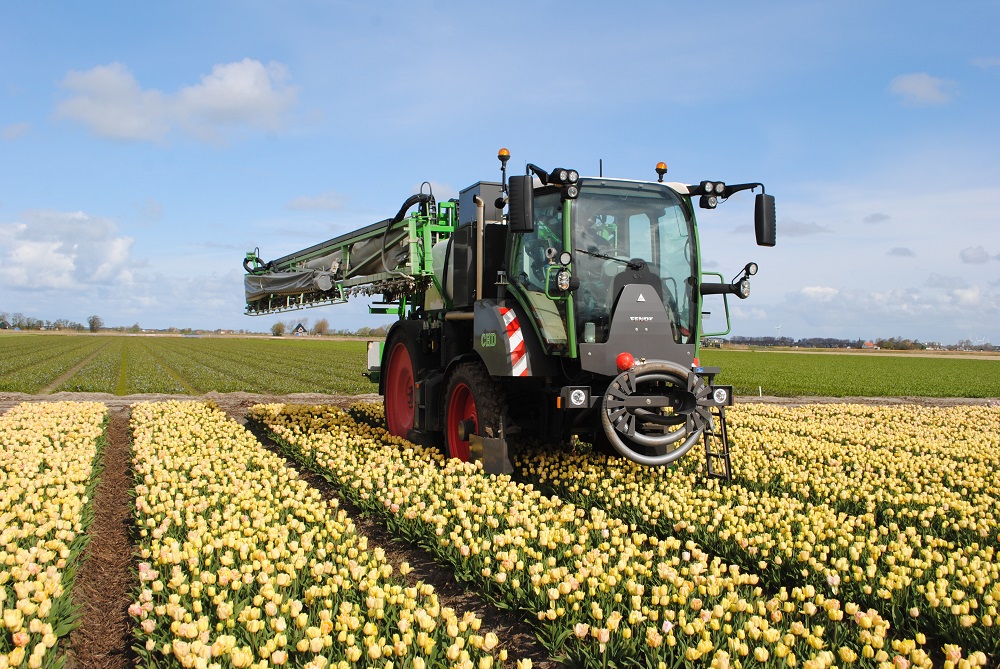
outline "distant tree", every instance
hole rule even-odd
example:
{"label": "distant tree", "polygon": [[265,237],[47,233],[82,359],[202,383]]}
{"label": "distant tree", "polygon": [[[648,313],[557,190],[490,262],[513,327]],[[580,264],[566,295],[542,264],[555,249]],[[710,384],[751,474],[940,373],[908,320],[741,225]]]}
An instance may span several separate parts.
{"label": "distant tree", "polygon": [[283,336],[286,330],[286,325],[282,322],[277,322],[272,325],[271,329],[272,335],[278,337]]}
{"label": "distant tree", "polygon": [[312,332],[316,335],[323,336],[329,333],[329,324],[327,319],[320,319],[313,325]]}
{"label": "distant tree", "polygon": [[90,332],[95,333],[99,331],[104,325],[102,318],[97,315],[91,315],[87,320],[87,322]]}
{"label": "distant tree", "polygon": [[141,328],[138,322],[137,322],[128,328],[128,332],[135,334],[141,332]]}

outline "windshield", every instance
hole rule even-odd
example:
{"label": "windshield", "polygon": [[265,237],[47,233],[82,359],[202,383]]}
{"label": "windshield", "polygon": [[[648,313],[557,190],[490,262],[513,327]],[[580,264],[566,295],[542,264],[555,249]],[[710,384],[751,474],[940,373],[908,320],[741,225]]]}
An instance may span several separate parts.
{"label": "windshield", "polygon": [[513,283],[519,287],[547,350],[564,350],[568,340],[566,324],[566,300],[553,300],[547,290],[557,266],[556,257],[565,247],[563,243],[563,206],[561,196],[557,191],[536,195],[534,199],[534,231],[515,236],[511,266],[511,276]]}
{"label": "windshield", "polygon": [[574,295],[578,331],[582,342],[606,342],[614,302],[626,281],[622,273],[628,270],[633,277],[638,263],[629,263],[640,258],[647,267],[640,280],[652,285],[663,302],[671,321],[675,343],[690,343],[695,331],[693,320],[697,307],[692,278],[696,275],[693,224],[677,195],[667,188],[653,184],[627,183],[584,178],[581,182],[580,195],[574,203],[573,223],[573,275],[580,280],[580,287]]}

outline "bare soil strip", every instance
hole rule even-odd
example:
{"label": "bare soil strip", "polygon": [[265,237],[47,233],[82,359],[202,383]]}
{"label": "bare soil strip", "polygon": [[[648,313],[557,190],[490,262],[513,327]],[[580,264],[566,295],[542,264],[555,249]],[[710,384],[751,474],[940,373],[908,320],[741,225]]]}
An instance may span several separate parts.
{"label": "bare soil strip", "polygon": [[128,409],[123,407],[110,409],[110,423],[106,431],[107,441],[103,456],[104,464],[93,502],[95,516],[89,530],[90,540],[73,588],[73,598],[81,613],[80,626],[69,635],[65,669],[124,669],[136,666],[136,657],[132,650],[131,623],[126,610],[130,604],[134,585],[131,567],[135,549],[130,533],[131,522],[130,491],[133,484],[129,451]]}

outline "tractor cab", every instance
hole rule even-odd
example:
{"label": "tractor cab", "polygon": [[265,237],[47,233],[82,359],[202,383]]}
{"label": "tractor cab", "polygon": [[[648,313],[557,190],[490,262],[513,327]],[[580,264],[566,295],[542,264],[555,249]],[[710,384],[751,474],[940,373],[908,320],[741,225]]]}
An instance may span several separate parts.
{"label": "tractor cab", "polygon": [[[692,185],[663,183],[664,164],[658,183],[596,177],[579,177],[575,170],[559,169],[547,172],[529,163],[526,176],[513,176],[506,184],[509,229],[507,293],[519,302],[547,355],[568,358],[567,367],[578,369],[574,385],[559,389],[567,407],[580,409],[584,417],[592,415],[613,447],[631,460],[650,465],[670,464],[724,421],[723,407],[732,404],[732,389],[714,385],[715,370],[697,365],[699,338],[704,334],[701,321],[703,294],[749,296],[749,276],[756,272],[756,263],[749,263],[730,284],[703,277],[692,196],[697,196],[701,207],[711,209],[734,193],[762,184],[729,185],[711,180]],[[756,197],[757,244],[769,246],[774,244],[774,198],[762,193]]]}

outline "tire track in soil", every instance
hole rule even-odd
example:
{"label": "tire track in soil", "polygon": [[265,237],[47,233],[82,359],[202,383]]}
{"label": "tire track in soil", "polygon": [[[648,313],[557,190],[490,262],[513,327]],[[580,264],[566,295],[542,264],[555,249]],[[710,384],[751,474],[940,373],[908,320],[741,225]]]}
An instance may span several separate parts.
{"label": "tire track in soil", "polygon": [[103,457],[103,467],[93,500],[94,517],[88,532],[90,539],[73,588],[73,599],[81,615],[79,626],[69,635],[65,655],[65,669],[130,669],[136,666],[137,658],[132,650],[131,619],[127,612],[135,585],[131,570],[135,549],[130,532],[132,521],[129,493],[133,486],[130,456],[129,420],[130,410],[127,406],[109,407],[110,422],[107,428]]}
{"label": "tire track in soil", "polygon": [[90,355],[86,357],[39,391],[39,394],[45,395],[53,393],[58,387],[70,379],[84,367],[112,342],[109,341],[101,346]]}
{"label": "tire track in soil", "polygon": [[167,363],[162,356],[153,351],[153,347],[146,342],[139,342],[143,349],[143,352],[156,362],[170,378],[180,385],[188,395],[196,396],[202,394],[201,390],[188,382],[187,379]]}
{"label": "tire track in soil", "polygon": [[514,659],[531,659],[534,669],[554,669],[560,665],[551,660],[549,653],[536,639],[530,625],[515,613],[498,608],[472,591],[465,590],[451,569],[438,563],[432,554],[422,547],[406,543],[392,536],[380,522],[340,496],[336,488],[319,476],[303,468],[296,462],[286,457],[277,444],[262,430],[246,421],[246,410],[221,407],[235,420],[249,429],[263,446],[280,457],[304,480],[317,489],[328,499],[335,499],[353,521],[359,533],[368,537],[370,549],[377,546],[382,548],[397,575],[402,562],[407,562],[412,570],[405,578],[410,587],[422,582],[432,585],[441,605],[452,608],[459,612],[471,611],[482,620],[481,635],[492,630],[500,641],[499,647],[507,649],[509,656],[508,662],[512,667]]}

